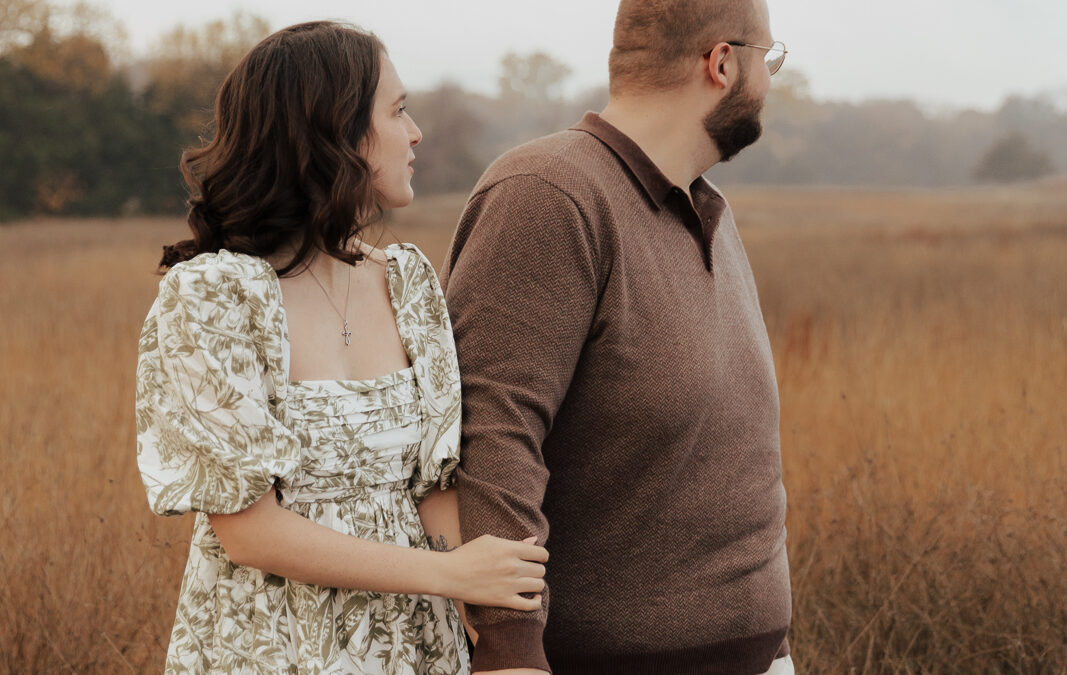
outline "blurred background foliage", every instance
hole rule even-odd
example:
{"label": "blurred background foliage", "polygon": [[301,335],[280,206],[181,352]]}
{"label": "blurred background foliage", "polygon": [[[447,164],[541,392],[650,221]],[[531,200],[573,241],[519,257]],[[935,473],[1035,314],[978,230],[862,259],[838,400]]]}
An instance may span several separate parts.
{"label": "blurred background foliage", "polygon": [[[99,215],[182,212],[186,195],[176,164],[183,148],[199,145],[211,135],[211,107],[220,82],[242,54],[272,30],[263,18],[244,13],[198,26],[177,26],[160,38],[149,53],[132,57],[120,22],[91,4],[58,5],[42,0],[0,0],[0,216],[0,220],[43,215]],[[909,100],[876,100],[854,103],[814,100],[803,75],[787,69],[777,76],[764,113],[765,139],[728,164],[714,168],[709,178],[720,183],[771,185],[945,186],[1038,178],[1067,168],[1067,114],[1049,97],[1009,97],[996,111],[930,110]],[[608,100],[605,86],[565,96],[569,67],[545,53],[508,54],[500,62],[499,90],[494,97],[466,90],[461,82],[444,82],[430,90],[411,92],[409,109],[425,134],[418,152],[417,190],[422,194],[468,191],[491,160],[510,146],[574,124],[586,110],[599,110]]]}

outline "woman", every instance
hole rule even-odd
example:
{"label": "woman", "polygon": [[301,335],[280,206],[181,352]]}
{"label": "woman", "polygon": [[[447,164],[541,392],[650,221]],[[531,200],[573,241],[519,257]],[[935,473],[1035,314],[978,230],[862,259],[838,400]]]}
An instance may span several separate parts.
{"label": "woman", "polygon": [[189,222],[194,238],[165,249],[162,266],[169,267],[140,336],[137,397],[138,462],[151,506],[161,516],[198,511],[166,664],[167,671],[236,672],[462,673],[470,669],[458,611],[448,598],[531,611],[539,607],[547,551],[532,544],[485,537],[448,551],[460,539],[453,479],[459,452],[459,380],[450,323],[433,269],[414,245],[376,248],[362,241],[361,232],[382,210],[410,203],[413,149],[422,136],[405,110],[403,86],[377,37],[351,27],[318,21],[284,29],[257,44],[226,79],[216,100],[216,136],[206,147],[184,153],[181,167],[191,190]]}

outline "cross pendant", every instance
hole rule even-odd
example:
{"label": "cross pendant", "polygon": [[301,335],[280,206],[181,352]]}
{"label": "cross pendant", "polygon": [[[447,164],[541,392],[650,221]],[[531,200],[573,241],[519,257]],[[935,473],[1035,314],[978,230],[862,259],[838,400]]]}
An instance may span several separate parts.
{"label": "cross pendant", "polygon": [[349,330],[348,322],[349,321],[345,320],[344,325],[344,329],[342,332],[345,342],[346,346],[350,345],[350,337],[352,334]]}

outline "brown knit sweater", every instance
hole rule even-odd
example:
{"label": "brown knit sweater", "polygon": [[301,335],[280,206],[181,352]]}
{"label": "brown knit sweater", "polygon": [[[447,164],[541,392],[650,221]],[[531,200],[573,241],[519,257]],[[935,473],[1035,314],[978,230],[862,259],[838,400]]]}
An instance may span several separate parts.
{"label": "brown knit sweater", "polygon": [[591,112],[574,128],[522,145],[499,158],[482,176],[461,218],[442,275],[457,344],[463,388],[463,456],[458,478],[462,531],[465,541],[487,533],[517,540],[535,534],[550,550],[544,608],[538,614],[473,606],[468,612],[481,637],[474,654],[475,670],[550,666],[556,675],[608,673],[760,673],[789,648],[784,638],[790,621],[790,591],[785,542],[785,495],[781,477],[778,398],[771,352],[752,274],[729,207],[718,191],[701,178],[691,186],[693,201],[669,182],[633,141]]}

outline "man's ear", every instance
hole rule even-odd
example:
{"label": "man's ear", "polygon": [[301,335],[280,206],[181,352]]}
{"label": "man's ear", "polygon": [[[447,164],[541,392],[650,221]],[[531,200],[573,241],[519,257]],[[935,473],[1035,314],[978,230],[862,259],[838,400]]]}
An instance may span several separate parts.
{"label": "man's ear", "polygon": [[734,76],[733,70],[735,61],[731,58],[733,51],[732,46],[724,42],[716,45],[706,56],[706,75],[714,86],[721,89],[728,89]]}

